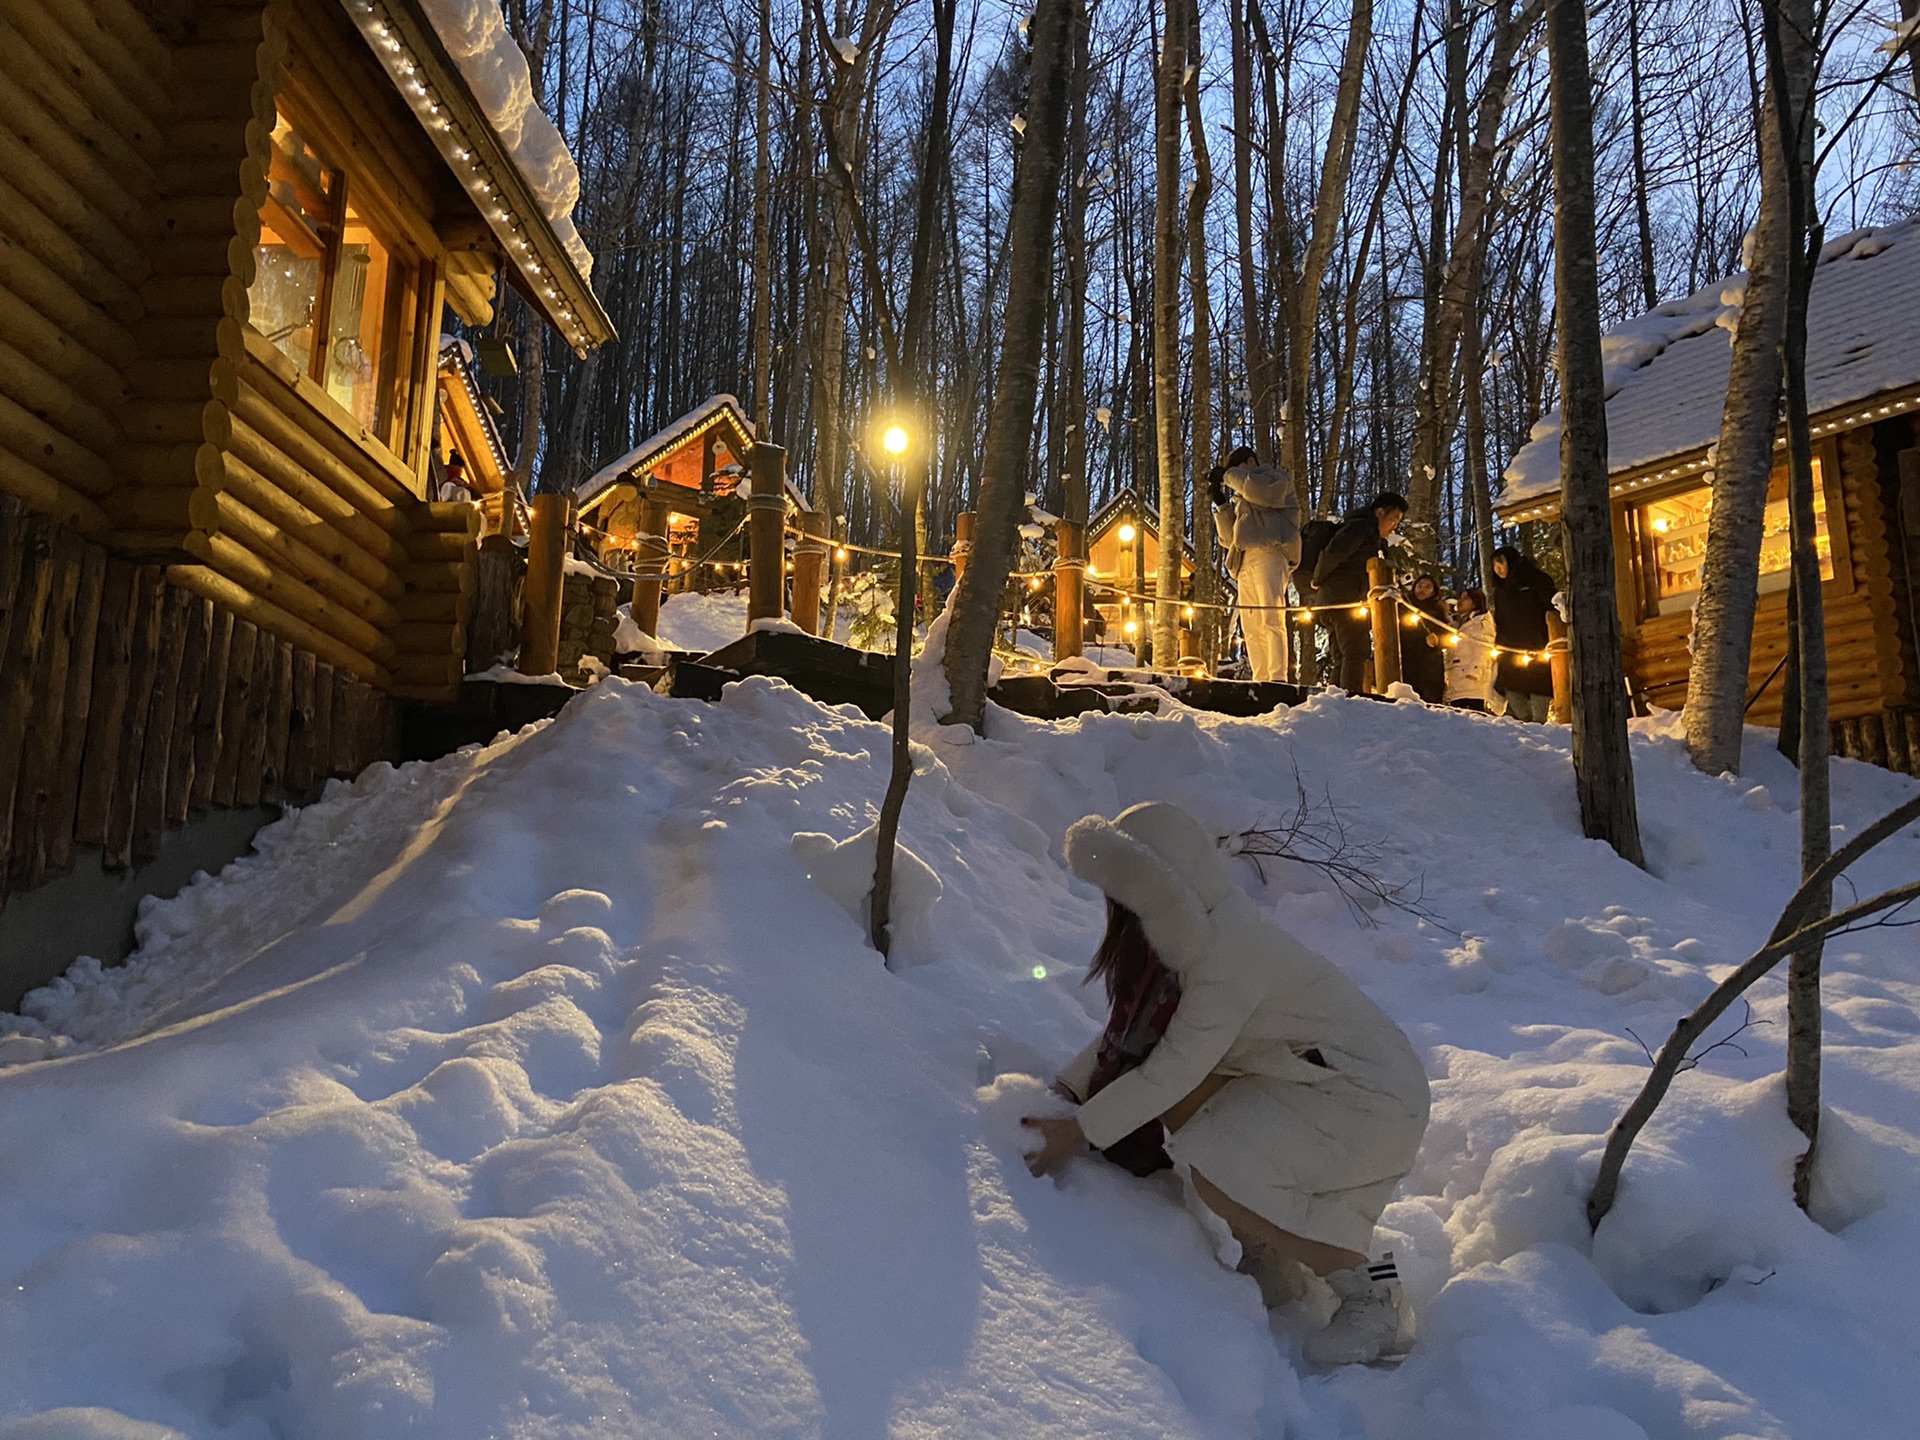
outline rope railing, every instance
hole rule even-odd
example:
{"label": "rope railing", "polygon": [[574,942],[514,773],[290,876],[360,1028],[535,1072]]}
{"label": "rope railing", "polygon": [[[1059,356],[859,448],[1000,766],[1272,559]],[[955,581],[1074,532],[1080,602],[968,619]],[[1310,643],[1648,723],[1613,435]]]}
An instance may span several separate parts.
{"label": "rope railing", "polygon": [[[1365,600],[1312,605],[1283,603],[1256,605],[1188,599],[1165,600],[1150,592],[1136,591],[1093,577],[1086,557],[1062,557],[1054,566],[1038,570],[1008,572],[1008,580],[1050,580],[1058,569],[1073,568],[1088,572],[1083,582],[1089,590],[1147,607],[1168,603],[1178,605],[1189,619],[1199,609],[1224,614],[1267,613],[1286,614],[1302,627],[1318,623],[1319,617],[1344,613],[1354,619],[1370,619],[1372,601],[1392,602],[1405,629],[1425,628],[1443,633],[1449,649],[1467,643],[1481,646],[1494,656],[1512,655],[1519,664],[1546,663],[1571,649],[1568,637],[1550,638],[1545,646],[1533,648],[1504,645],[1467,635],[1459,626],[1421,609],[1395,587],[1371,588]],[[901,552],[813,534],[789,524],[784,532],[817,553],[831,549],[837,561],[854,554],[898,561]],[[714,561],[709,558],[741,532],[748,523],[744,520],[699,558],[684,557],[669,561],[682,569],[708,568],[745,574],[747,561]],[[917,565],[952,565],[952,554],[916,556]],[[580,520],[581,528],[610,539],[615,537]],[[963,542],[954,551],[963,556],[972,548]]]}

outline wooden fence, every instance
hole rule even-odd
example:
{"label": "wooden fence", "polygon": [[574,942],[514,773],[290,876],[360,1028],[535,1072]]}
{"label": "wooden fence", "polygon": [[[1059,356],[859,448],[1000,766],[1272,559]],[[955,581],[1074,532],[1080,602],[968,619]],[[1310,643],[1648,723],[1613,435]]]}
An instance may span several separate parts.
{"label": "wooden fence", "polygon": [[170,582],[163,566],[114,559],[71,527],[0,496],[0,901],[72,866],[79,847],[98,847],[105,867],[119,870],[156,857],[162,832],[210,809],[304,802],[332,776],[351,776],[373,761],[399,753],[394,702],[360,679],[273,635],[192,589]]}

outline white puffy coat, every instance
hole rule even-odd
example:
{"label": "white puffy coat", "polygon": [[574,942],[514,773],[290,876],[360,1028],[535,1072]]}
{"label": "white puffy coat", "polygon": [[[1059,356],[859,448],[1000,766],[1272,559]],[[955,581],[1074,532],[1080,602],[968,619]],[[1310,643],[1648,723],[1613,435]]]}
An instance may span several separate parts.
{"label": "white puffy coat", "polygon": [[1491,701],[1495,674],[1494,623],[1491,614],[1481,612],[1460,623],[1457,645],[1451,645],[1444,650],[1445,668],[1445,699],[1451,701],[1459,699]]}
{"label": "white puffy coat", "polygon": [[[1090,816],[1071,827],[1064,847],[1069,868],[1139,915],[1154,950],[1180,980],[1181,998],[1166,1032],[1142,1065],[1114,1080],[1079,1108],[1080,1129],[1101,1149],[1170,1109],[1215,1071],[1234,1077],[1166,1142],[1170,1155],[1208,1178],[1231,1198],[1294,1235],[1365,1253],[1380,1212],[1414,1162],[1430,1113],[1428,1085],[1421,1061],[1401,1029],[1333,965],[1260,917],[1251,900],[1232,883],[1215,843],[1183,809],[1158,802],[1135,806],[1112,821]],[[1085,1095],[1098,1040],[1061,1077],[1076,1094]]]}

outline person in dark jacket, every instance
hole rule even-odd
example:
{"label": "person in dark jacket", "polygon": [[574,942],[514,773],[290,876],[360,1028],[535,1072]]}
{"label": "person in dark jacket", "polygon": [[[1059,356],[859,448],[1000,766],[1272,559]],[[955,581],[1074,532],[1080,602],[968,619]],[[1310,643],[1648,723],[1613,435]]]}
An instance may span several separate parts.
{"label": "person in dark jacket", "polygon": [[1550,576],[1511,545],[1495,549],[1492,562],[1495,577],[1491,597],[1496,643],[1500,648],[1494,685],[1506,702],[1506,714],[1526,722],[1541,723],[1548,719],[1552,689],[1551,667],[1544,655],[1549,641],[1547,621],[1556,587]]}
{"label": "person in dark jacket", "polygon": [[1320,616],[1329,631],[1330,671],[1333,681],[1352,695],[1364,690],[1366,665],[1372,657],[1371,624],[1365,608],[1370,589],[1367,560],[1384,553],[1385,542],[1407,513],[1407,500],[1397,493],[1384,492],[1374,497],[1366,509],[1354,512],[1339,527],[1320,554],[1308,583],[1308,605],[1338,607]]}
{"label": "person in dark jacket", "polygon": [[1450,631],[1443,597],[1434,576],[1423,574],[1415,578],[1403,608],[1400,634],[1402,679],[1428,704],[1443,703],[1445,691],[1445,670],[1444,647]]}

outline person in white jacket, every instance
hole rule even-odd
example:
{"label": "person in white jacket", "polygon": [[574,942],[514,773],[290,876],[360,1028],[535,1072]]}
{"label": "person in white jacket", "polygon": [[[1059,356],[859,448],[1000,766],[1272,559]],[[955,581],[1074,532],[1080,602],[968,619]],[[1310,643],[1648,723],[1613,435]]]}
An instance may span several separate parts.
{"label": "person in white jacket", "polygon": [[1444,652],[1445,670],[1445,701],[1450,705],[1484,712],[1490,709],[1494,694],[1495,662],[1495,629],[1483,593],[1478,588],[1461,591],[1455,607],[1457,634],[1448,637]]}
{"label": "person in white jacket", "polygon": [[1188,1167],[1194,1191],[1233,1231],[1269,1305],[1290,1299],[1289,1268],[1297,1263],[1325,1277],[1341,1301],[1330,1325],[1307,1342],[1308,1359],[1320,1365],[1371,1362],[1393,1349],[1401,1328],[1393,1265],[1368,1263],[1377,1216],[1414,1163],[1429,1117],[1429,1091],[1423,1064],[1404,1033],[1335,966],[1259,916],[1251,900],[1233,884],[1215,840],[1179,806],[1157,802],[1134,806],[1112,821],[1088,816],[1069,829],[1064,848],[1068,867],[1106,893],[1114,925],[1141,927],[1149,963],[1170,973],[1178,992],[1171,1014],[1155,1011],[1162,1034],[1146,1043],[1144,1059],[1112,1076],[1112,1027],[1065,1069],[1056,1088],[1081,1102],[1072,1118],[1028,1118],[1046,1142],[1028,1161],[1036,1175],[1050,1172],[1090,1146],[1104,1151],[1159,1127],[1168,1160]]}
{"label": "person in white jacket", "polygon": [[1227,457],[1226,466],[1209,474],[1209,487],[1216,535],[1227,553],[1227,568],[1236,581],[1240,621],[1253,680],[1285,682],[1288,671],[1286,591],[1301,554],[1300,502],[1291,477],[1284,469],[1257,464],[1254,450],[1241,446]]}

